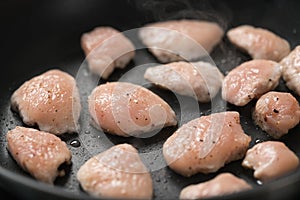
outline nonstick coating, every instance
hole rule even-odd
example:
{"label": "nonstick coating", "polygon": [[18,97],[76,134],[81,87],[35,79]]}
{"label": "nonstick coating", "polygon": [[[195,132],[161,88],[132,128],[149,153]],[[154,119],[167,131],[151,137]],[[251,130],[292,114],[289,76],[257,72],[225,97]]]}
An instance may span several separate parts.
{"label": "nonstick coating", "polygon": [[[143,79],[143,73],[150,63],[159,63],[146,49],[137,50],[134,60],[124,69],[115,71],[110,77],[108,81],[118,81],[124,74],[128,75],[122,81],[141,83],[167,101],[176,113],[177,119],[181,119],[177,127],[166,128],[151,138],[124,138],[103,133],[95,129],[90,123],[90,119],[86,108],[87,104],[86,100],[97,77],[88,73],[87,65],[84,61],[84,55],[80,47],[80,38],[81,34],[97,26],[108,25],[124,31],[134,28],[138,28],[148,22],[185,17],[217,21],[225,30],[241,24],[249,24],[270,29],[288,40],[293,48],[299,43],[300,19],[298,12],[300,5],[300,1],[231,1],[227,3],[220,1],[181,1],[109,1],[86,0],[69,1],[54,0],[50,1],[9,1],[1,3],[1,40],[2,69],[0,89],[1,93],[0,106],[0,185],[2,189],[19,198],[26,199],[54,199],[78,199],[91,198],[81,188],[76,178],[76,174],[80,166],[92,156],[107,149],[114,144],[129,143],[136,147],[141,154],[156,152],[156,157],[142,157],[143,161],[149,169],[158,169],[151,172],[154,188],[154,199],[177,199],[182,188],[188,185],[209,180],[221,172],[231,172],[249,182],[255,188],[253,190],[223,197],[227,199],[252,199],[256,198],[277,199],[292,197],[300,193],[295,190],[300,178],[300,171],[268,184],[260,185],[253,177],[253,171],[241,167],[241,160],[230,163],[217,172],[206,175],[200,173],[189,178],[183,177],[175,173],[167,167],[160,169],[159,166],[164,162],[161,150],[164,141],[179,127],[184,123],[194,118],[212,113],[211,104],[199,104],[200,112],[196,112],[188,103],[180,107],[179,101],[174,94],[166,90],[156,88]],[[17,125],[24,125],[18,114],[11,111],[10,104],[10,96],[23,82],[49,69],[61,69],[75,76],[81,74],[77,80],[80,90],[83,109],[80,120],[81,128],[79,133],[71,134],[66,134],[60,137],[67,143],[72,153],[72,165],[66,168],[66,177],[58,178],[53,186],[41,183],[33,179],[18,166],[6,149],[6,133]],[[239,51],[229,43],[226,36],[210,55],[224,75],[233,68],[251,57]],[[241,124],[245,132],[252,137],[251,146],[258,142],[272,140],[267,134],[254,125],[251,114],[255,101],[244,107],[236,107],[229,104],[217,107],[213,112],[225,110],[237,110],[241,116]],[[300,157],[300,134],[299,124],[287,135],[280,139]],[[281,91],[289,91],[281,80],[280,85],[274,90]],[[78,148],[71,145],[73,140],[78,140],[81,144]],[[136,36],[131,38],[135,44],[140,43]],[[179,96],[181,100],[192,101],[186,97]],[[133,73],[126,73],[133,69],[137,69],[136,66],[141,66]],[[220,93],[214,100],[221,102]],[[196,8],[202,12],[196,12],[191,8]],[[293,93],[295,97],[299,100],[299,96]],[[182,8],[188,9],[182,13]],[[100,79],[99,83],[106,82]]]}

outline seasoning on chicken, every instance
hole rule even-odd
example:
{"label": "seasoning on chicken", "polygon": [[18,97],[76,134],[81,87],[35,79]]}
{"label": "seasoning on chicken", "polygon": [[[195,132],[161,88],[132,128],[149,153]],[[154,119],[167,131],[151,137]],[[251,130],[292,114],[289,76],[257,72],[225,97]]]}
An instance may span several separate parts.
{"label": "seasoning on chicken", "polygon": [[266,29],[260,28],[256,28],[252,26],[248,25],[242,25],[231,29],[227,32],[227,36],[231,42],[239,48],[245,51],[254,59],[262,59],[271,60],[279,62],[282,58],[288,55],[290,51],[290,46],[287,40],[284,39]]}
{"label": "seasoning on chicken", "polygon": [[131,83],[121,82],[113,82],[109,83],[103,84],[94,89],[88,99],[89,105],[89,111],[94,121],[97,128],[102,129],[107,132],[113,134],[126,137],[131,136],[137,136],[140,134],[168,126],[173,126],[177,124],[175,113],[169,105],[161,98],[146,88]]}
{"label": "seasoning on chicken", "polygon": [[268,141],[266,142],[259,143],[255,145],[255,146],[248,150],[242,164],[243,167],[254,169],[254,177],[264,182],[276,179],[293,172],[298,168],[299,164],[299,160],[296,154],[287,147],[284,143],[276,141]]}
{"label": "seasoning on chicken", "polygon": [[282,92],[269,92],[260,97],[260,98],[256,103],[255,109],[253,114],[253,118],[256,124],[273,137],[277,139],[288,133],[289,130],[294,127],[299,123],[300,117],[300,109],[299,104],[295,97],[293,97],[290,93]]}
{"label": "seasoning on chicken", "polygon": [[79,93],[75,79],[68,74],[59,70],[50,70],[35,77],[28,81],[27,81],[14,92],[11,98],[11,103],[12,109],[18,112],[22,118],[24,123],[30,126],[38,125],[40,130],[52,133],[58,135],[68,132],[70,133],[78,131],[79,127],[78,121],[81,109]]}
{"label": "seasoning on chicken", "polygon": [[300,82],[300,46],[298,46],[294,48],[294,49],[290,54],[283,59],[282,59],[280,63],[282,66],[282,72],[283,78],[285,81],[288,88],[294,91],[299,95],[300,95],[300,86],[299,88]]}
{"label": "seasoning on chicken", "polygon": [[239,113],[234,111],[229,112],[215,113],[208,116],[203,116],[193,120],[185,124],[181,127],[171,136],[166,141],[163,146],[163,154],[166,161],[170,168],[181,175],[188,177],[200,172],[203,173],[208,173],[215,172],[229,162],[243,158],[248,148],[251,139],[250,136],[246,135],[242,129],[240,122]]}
{"label": "seasoning on chicken", "polygon": [[154,67],[148,68],[145,73],[144,77],[153,83],[167,89],[182,95],[191,96],[198,100],[200,102],[209,102],[218,92],[222,86],[222,82],[224,77],[217,67],[214,66],[209,63],[199,61],[191,63],[180,61]]}
{"label": "seasoning on chicken", "polygon": [[81,46],[86,56],[89,66],[90,71],[100,76],[106,80],[112,72],[113,72],[115,68],[124,68],[130,61],[135,55],[135,48],[131,41],[123,34],[117,30],[111,27],[96,27],[91,31],[83,34],[81,38]]}
{"label": "seasoning on chicken", "polygon": [[150,52],[161,62],[164,63],[182,60],[186,60],[191,61],[208,55],[213,49],[221,40],[224,34],[223,30],[217,23],[197,20],[189,20],[186,19],[182,20],[173,20],[148,24],[142,28],[139,32],[139,36],[143,43],[148,47]]}
{"label": "seasoning on chicken", "polygon": [[17,126],[16,128],[8,132],[6,136],[7,142],[7,147],[12,156],[16,161],[24,170],[32,175],[36,179],[40,181],[52,184],[57,176],[65,176],[65,171],[58,168],[64,163],[70,164],[72,155],[65,142],[64,142],[58,137],[50,133],[45,132],[34,129]]}
{"label": "seasoning on chicken", "polygon": [[252,60],[243,63],[232,70],[228,74],[224,79],[222,87],[222,95],[223,99],[234,105],[239,106],[243,106],[250,102],[253,99],[258,98],[265,93],[275,88],[279,83],[280,78],[281,74],[281,66],[277,63],[272,61],[266,60]]}
{"label": "seasoning on chicken", "polygon": [[252,188],[252,186],[242,179],[237,177],[234,175],[230,173],[221,173],[214,178],[208,181],[201,183],[193,185],[188,186],[182,189],[181,193],[180,194],[180,199],[205,199],[211,197],[227,195],[234,193],[240,192],[246,190],[248,190]]}
{"label": "seasoning on chicken", "polygon": [[152,180],[149,172],[141,160],[136,149],[132,146],[128,144],[121,144],[112,147],[109,149],[89,159],[85,164],[81,166],[77,174],[77,177],[83,189],[93,196],[112,199],[151,199],[153,191]]}

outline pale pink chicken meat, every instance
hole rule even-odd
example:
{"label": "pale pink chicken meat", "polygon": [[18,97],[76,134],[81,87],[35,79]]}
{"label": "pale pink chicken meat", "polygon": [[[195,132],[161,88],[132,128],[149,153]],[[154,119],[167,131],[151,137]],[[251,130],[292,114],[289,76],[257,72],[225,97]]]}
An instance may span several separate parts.
{"label": "pale pink chicken meat", "polygon": [[23,122],[28,125],[31,126],[37,125],[40,130],[52,133],[58,135],[68,132],[70,133],[78,131],[79,127],[78,120],[80,115],[81,107],[79,93],[75,79],[67,73],[59,70],[50,70],[35,77],[34,77],[20,86],[13,94],[11,98],[11,103],[12,109],[18,112],[22,118]]}
{"label": "pale pink chicken meat", "polygon": [[222,86],[222,82],[224,77],[217,67],[209,63],[200,61],[191,63],[180,61],[178,62],[173,62],[168,64],[151,67],[147,69],[144,75],[145,78],[155,84],[168,89],[179,94],[193,97],[200,102],[209,102],[218,92]]}
{"label": "pale pink chicken meat", "polygon": [[124,68],[130,61],[135,55],[135,48],[131,41],[122,33],[115,29],[111,27],[97,27],[89,32],[83,34],[81,38],[81,46],[84,51],[86,58],[88,62],[90,71],[100,76],[106,80],[112,72],[113,72],[115,68]]}
{"label": "pale pink chicken meat", "polygon": [[132,136],[137,136],[143,133],[169,126],[175,126],[177,123],[175,113],[167,103],[157,95],[144,87],[130,83],[122,82],[110,82],[99,86],[94,89],[88,99],[89,107],[89,111],[96,127],[110,133],[125,137]]}
{"label": "pale pink chicken meat", "polygon": [[215,172],[225,165],[226,163],[243,158],[248,148],[251,137],[245,134],[240,124],[240,117],[238,112],[232,111],[228,112],[217,113],[195,119],[185,124],[181,127],[171,136],[166,141],[163,146],[163,155],[169,167],[176,172],[184,176],[188,177],[200,172],[203,173],[210,173]]}
{"label": "pale pink chicken meat", "polygon": [[277,179],[283,176],[291,173],[297,169],[299,165],[299,159],[296,154],[287,147],[284,143],[276,141],[269,141],[265,142],[259,143],[247,151],[246,155],[242,163],[242,166],[255,170],[254,173],[254,177],[262,181],[263,182],[267,182],[272,180]]}
{"label": "pale pink chicken meat", "polygon": [[246,190],[252,189],[252,186],[242,179],[235,176],[235,175],[225,172],[227,173],[222,173],[218,175],[214,178],[208,181],[201,183],[193,185],[188,186],[182,189],[179,199],[205,199],[211,197],[221,196],[228,195],[234,193],[240,192]]}
{"label": "pale pink chicken meat", "polygon": [[300,82],[300,46],[296,46],[292,52],[290,52],[290,54],[281,60],[280,64],[281,64],[283,69],[282,70],[283,80],[284,78],[287,87],[295,92],[296,92],[296,94],[300,95],[300,86],[299,88]]}
{"label": "pale pink chicken meat", "polygon": [[295,97],[293,97],[290,93],[282,92],[274,92],[272,91],[267,93],[260,97],[256,103],[255,109],[253,113],[253,118],[256,124],[274,138],[278,139],[289,132],[289,130],[296,126],[299,122],[300,118],[300,109],[299,104]]}
{"label": "pale pink chicken meat", "polygon": [[7,142],[7,147],[9,151],[18,164],[27,172],[31,174],[34,178],[40,181],[47,183],[52,184],[58,176],[65,176],[65,170],[59,170],[59,166],[64,163],[71,164],[71,160],[72,156],[70,151],[67,147],[66,143],[56,136],[50,133],[45,132],[34,129],[17,126],[16,128],[8,132],[6,136]]}
{"label": "pale pink chicken meat", "polygon": [[141,28],[139,32],[139,36],[142,41],[149,49],[149,50],[159,61],[164,63],[182,60],[186,60],[191,61],[208,55],[221,40],[224,34],[223,30],[217,23],[205,21],[197,20],[190,20],[185,19],[181,20],[173,20],[148,24]]}
{"label": "pale pink chicken meat", "polygon": [[152,180],[149,172],[141,160],[136,149],[132,146],[128,144],[121,144],[112,147],[109,149],[89,159],[85,164],[81,166],[77,173],[77,178],[85,191],[92,195],[97,197],[119,199],[151,199],[153,192]]}
{"label": "pale pink chicken meat", "polygon": [[243,25],[231,29],[227,32],[227,36],[232,43],[241,49],[245,51],[254,59],[264,59],[268,60],[279,61],[284,57],[288,55],[290,51],[290,45],[288,41],[266,29],[261,28],[257,28],[249,25]]}
{"label": "pale pink chicken meat", "polygon": [[281,66],[277,63],[273,61],[265,60],[252,60],[243,63],[232,70],[225,76],[222,87],[222,98],[232,104],[239,106],[243,106],[249,103],[252,99],[256,99],[265,93],[276,88],[279,82],[281,75]]}

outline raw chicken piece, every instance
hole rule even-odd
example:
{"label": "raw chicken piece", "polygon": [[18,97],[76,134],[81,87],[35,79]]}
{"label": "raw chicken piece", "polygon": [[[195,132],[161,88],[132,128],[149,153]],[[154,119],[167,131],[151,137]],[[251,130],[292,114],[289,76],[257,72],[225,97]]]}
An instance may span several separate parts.
{"label": "raw chicken piece", "polygon": [[11,98],[11,103],[12,109],[18,112],[22,118],[24,123],[30,126],[38,125],[40,130],[49,132],[58,135],[68,132],[70,133],[78,131],[79,127],[78,121],[81,109],[79,93],[75,79],[68,74],[59,70],[50,70],[27,81],[14,92]]}
{"label": "raw chicken piece", "polygon": [[221,40],[224,34],[223,29],[216,23],[204,21],[194,20],[171,20],[169,21],[159,22],[148,24],[142,28],[139,32],[139,36],[144,44],[148,47],[151,53],[160,61],[164,63],[175,61],[183,60],[187,60],[189,61],[197,59],[203,56],[207,56],[213,49]]}
{"label": "raw chicken piece", "polygon": [[281,74],[281,66],[277,63],[272,61],[264,60],[252,60],[243,63],[232,70],[228,74],[224,79],[222,87],[222,95],[223,99],[234,105],[239,106],[243,106],[250,102],[253,99],[258,98],[265,93],[275,88],[279,83],[280,78]]}
{"label": "raw chicken piece", "polygon": [[171,169],[184,176],[188,177],[197,173],[208,173],[215,172],[229,162],[240,159],[244,156],[248,148],[251,138],[244,133],[240,124],[239,113],[234,111],[228,112],[217,113],[195,119],[185,124],[181,127],[171,136],[166,141],[163,146],[163,154],[167,163]]}
{"label": "raw chicken piece", "polygon": [[280,64],[281,64],[283,69],[282,70],[283,78],[285,81],[288,88],[294,91],[299,95],[300,95],[300,86],[299,88],[300,82],[300,46],[297,46],[289,55],[282,60],[281,60]]}
{"label": "raw chicken piece", "polygon": [[188,63],[181,61],[179,62],[175,62],[164,65],[160,65],[155,67],[148,68],[145,73],[144,77],[155,84],[161,86],[179,94],[184,95],[191,96],[195,98],[200,102],[209,102],[218,92],[222,86],[222,82],[224,77],[217,67],[214,66],[209,63],[199,61],[199,62]]}
{"label": "raw chicken piece", "polygon": [[280,92],[269,92],[260,97],[260,98],[256,103],[255,110],[253,114],[253,118],[256,124],[273,137],[277,139],[288,133],[289,129],[293,128],[299,123],[300,117],[300,109],[298,101],[290,93]]}
{"label": "raw chicken piece", "polygon": [[256,170],[254,171],[254,177],[264,182],[270,181],[280,177],[288,174],[295,170],[299,165],[299,160],[295,153],[288,148],[284,143],[275,141],[268,141],[261,143],[257,144],[253,147],[247,151],[246,156],[242,162],[242,166]]}
{"label": "raw chicken piece", "polygon": [[112,82],[110,83],[102,84],[94,89],[88,99],[89,105],[89,110],[93,120],[94,120],[96,126],[101,130],[101,128],[110,133],[125,137],[132,136],[138,136],[139,134],[147,132],[167,126],[172,126],[177,124],[177,122],[175,114],[171,107],[161,98],[146,88],[134,84],[123,82]]}
{"label": "raw chicken piece", "polygon": [[290,46],[288,42],[284,39],[266,29],[260,28],[256,28],[252,26],[248,25],[242,25],[231,29],[227,32],[227,36],[232,43],[238,47],[245,51],[254,59],[264,59],[276,61],[280,61],[284,57],[288,55],[290,51]]}
{"label": "raw chicken piece", "polygon": [[41,131],[34,129],[17,126],[16,128],[8,132],[6,136],[8,146],[7,147],[9,151],[18,164],[26,171],[30,173],[33,177],[40,181],[52,184],[57,176],[64,176],[66,171],[58,169],[61,164],[65,163],[70,164],[72,155],[70,151],[67,147],[65,142],[61,141],[61,139],[53,134]]}
{"label": "raw chicken piece", "polygon": [[119,199],[151,199],[153,191],[152,180],[149,172],[141,160],[136,149],[132,146],[128,144],[121,144],[112,147],[109,149],[89,159],[85,164],[81,166],[77,174],[77,178],[84,190],[94,196],[105,198]]}
{"label": "raw chicken piece", "polygon": [[205,199],[210,197],[227,195],[230,194],[239,192],[244,190],[248,190],[252,188],[252,186],[242,179],[237,177],[230,173],[221,173],[214,178],[208,181],[194,185],[186,186],[188,187],[183,188],[180,194],[180,199]]}
{"label": "raw chicken piece", "polygon": [[115,68],[124,68],[135,55],[135,48],[131,41],[119,31],[111,27],[96,27],[91,31],[83,34],[81,38],[81,46],[86,56],[91,72],[97,74],[106,80],[112,72],[113,72]]}

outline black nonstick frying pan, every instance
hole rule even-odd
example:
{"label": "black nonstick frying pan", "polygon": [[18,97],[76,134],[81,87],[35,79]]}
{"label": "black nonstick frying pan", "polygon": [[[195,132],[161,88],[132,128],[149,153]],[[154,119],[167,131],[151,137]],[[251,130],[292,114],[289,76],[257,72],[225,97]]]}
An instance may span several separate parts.
{"label": "black nonstick frying pan", "polygon": [[[278,199],[295,197],[300,194],[298,187],[300,183],[300,170],[270,183],[262,185],[253,178],[253,171],[241,167],[241,160],[228,164],[216,173],[205,175],[200,173],[189,178],[185,178],[173,172],[167,167],[160,167],[164,162],[161,153],[162,144],[178,127],[165,128],[154,136],[145,138],[123,138],[99,132],[90,125],[87,110],[83,109],[80,120],[81,126],[80,133],[66,134],[61,137],[68,145],[73,154],[72,165],[68,167],[64,166],[67,173],[65,177],[58,178],[53,186],[38,182],[32,178],[19,167],[7,151],[5,138],[6,132],[18,125],[24,125],[18,115],[11,111],[9,99],[13,91],[25,81],[49,69],[57,68],[65,71],[76,77],[80,74],[78,80],[83,105],[86,109],[86,99],[91,89],[91,85],[98,83],[97,77],[89,74],[86,70],[87,66],[80,45],[80,37],[82,33],[89,31],[97,26],[109,25],[123,31],[141,27],[145,23],[170,19],[189,18],[203,19],[218,22],[225,30],[241,24],[248,24],[268,28],[288,40],[293,48],[300,43],[300,1],[267,0],[263,1],[214,1],[204,0],[186,1],[172,0],[168,1],[150,0],[146,1],[84,0],[53,0],[49,1],[21,0],[6,0],[0,2],[1,38],[1,55],[0,92],[0,179],[1,195],[8,195],[12,198],[25,199],[87,199],[91,197],[82,190],[76,178],[76,174],[80,166],[93,155],[106,149],[112,145],[127,142],[136,147],[142,155],[150,155],[151,151],[156,153],[154,157],[143,156],[143,161],[151,171],[154,187],[154,199],[177,199],[182,188],[190,184],[202,182],[212,178],[221,172],[231,172],[249,182],[255,189],[248,191],[222,197],[224,199]],[[255,101],[244,107],[236,107],[229,104],[221,106],[215,110],[211,110],[211,104],[199,104],[200,111],[196,112],[187,104],[181,107],[177,98],[173,93],[155,87],[143,80],[143,72],[149,65],[144,64],[159,63],[146,49],[140,49],[133,60],[125,70],[117,70],[110,76],[109,81],[117,81],[121,78],[125,81],[140,83],[159,95],[168,102],[175,111],[178,119],[182,119],[178,126],[191,119],[201,115],[206,115],[223,109],[239,111],[241,118],[241,123],[245,132],[252,137],[251,146],[260,141],[273,140],[266,134],[254,125],[250,115]],[[226,36],[210,55],[221,71],[225,74],[230,70],[250,57],[238,50],[229,43]],[[298,125],[287,135],[280,139],[300,157],[300,126]],[[289,91],[282,80],[276,91]],[[136,44],[140,41],[136,38],[131,38]],[[215,102],[222,101],[219,94]],[[299,101],[299,96],[293,93]],[[85,73],[86,79],[81,78]],[[99,83],[106,82],[100,79]]]}

